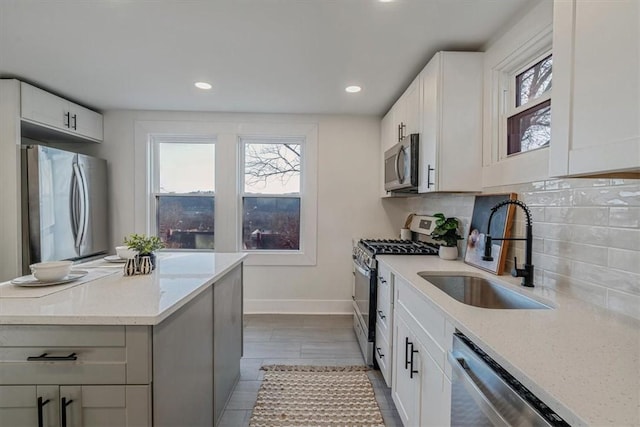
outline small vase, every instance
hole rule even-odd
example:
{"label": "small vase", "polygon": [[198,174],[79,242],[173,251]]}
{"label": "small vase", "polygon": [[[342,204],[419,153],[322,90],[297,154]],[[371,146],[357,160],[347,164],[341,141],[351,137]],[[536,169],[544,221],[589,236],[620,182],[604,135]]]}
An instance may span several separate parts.
{"label": "small vase", "polygon": [[136,274],[137,274],[138,265],[136,256],[132,258],[128,258],[125,264],[124,269],[124,276],[132,276]]}
{"label": "small vase", "polygon": [[453,260],[457,259],[458,255],[458,250],[457,246],[450,246],[452,247],[444,246],[440,246],[439,249],[439,256],[441,259],[448,260]]}
{"label": "small vase", "polygon": [[140,257],[139,270],[140,274],[150,274],[152,271],[152,266],[150,256],[146,255],[147,256],[142,256]]}

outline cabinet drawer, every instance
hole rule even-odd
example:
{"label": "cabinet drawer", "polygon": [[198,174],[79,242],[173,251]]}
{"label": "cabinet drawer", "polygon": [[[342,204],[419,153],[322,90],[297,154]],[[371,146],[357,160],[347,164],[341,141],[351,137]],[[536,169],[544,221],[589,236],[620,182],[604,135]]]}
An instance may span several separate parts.
{"label": "cabinet drawer", "polygon": [[376,342],[374,351],[376,360],[377,360],[380,370],[386,382],[387,386],[391,387],[391,375],[392,357],[391,346],[389,345],[388,336],[383,334],[378,325],[376,328]]}
{"label": "cabinet drawer", "polygon": [[81,347],[92,346],[109,346],[120,347],[125,345],[125,326],[88,326],[32,325],[0,325],[0,346],[5,347],[42,347],[47,346],[60,347],[77,346]]}
{"label": "cabinet drawer", "polygon": [[383,294],[391,301],[392,299],[393,282],[392,275],[390,270],[384,263],[378,262],[378,267],[377,274],[378,276],[377,280],[378,286],[378,295]]}
{"label": "cabinet drawer", "polygon": [[[392,327],[393,313],[393,307],[391,304],[391,300],[389,297],[385,296],[384,292],[378,292],[376,310],[376,323],[381,329],[383,334],[388,338]],[[386,286],[378,283],[378,291],[380,291],[382,286]]]}
{"label": "cabinet drawer", "polygon": [[13,325],[0,327],[0,376],[3,384],[140,384],[150,382],[150,337],[147,327],[141,326],[126,327],[122,326],[57,326]]}
{"label": "cabinet drawer", "polygon": [[409,324],[411,324],[416,337],[423,345],[426,350],[442,370],[445,370],[446,349],[450,348],[446,341],[447,329],[447,323],[444,316],[425,298],[421,296],[409,285],[404,282],[397,280],[397,303],[394,307],[396,316],[401,317]]}

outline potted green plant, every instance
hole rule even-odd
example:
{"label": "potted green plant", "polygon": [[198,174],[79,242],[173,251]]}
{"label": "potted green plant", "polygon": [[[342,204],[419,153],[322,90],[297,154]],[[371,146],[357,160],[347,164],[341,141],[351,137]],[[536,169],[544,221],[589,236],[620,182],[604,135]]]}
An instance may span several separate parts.
{"label": "potted green plant", "polygon": [[443,213],[438,213],[433,216],[437,218],[436,222],[436,226],[431,235],[432,240],[444,242],[440,245],[439,252],[440,259],[452,260],[456,259],[458,255],[457,242],[464,238],[458,233],[459,223],[458,219],[451,217],[445,217]]}
{"label": "potted green plant", "polygon": [[156,257],[154,251],[164,248],[164,245],[160,238],[156,236],[147,236],[143,234],[138,234],[134,233],[124,238],[124,242],[129,248],[138,252],[138,257],[149,256],[150,258],[152,269],[155,269],[156,263]]}

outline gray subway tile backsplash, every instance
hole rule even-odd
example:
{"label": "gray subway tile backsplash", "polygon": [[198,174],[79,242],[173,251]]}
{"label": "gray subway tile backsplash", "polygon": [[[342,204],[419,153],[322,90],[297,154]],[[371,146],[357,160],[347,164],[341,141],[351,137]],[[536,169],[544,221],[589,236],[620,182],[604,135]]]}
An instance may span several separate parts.
{"label": "gray subway tile backsplash", "polygon": [[[515,192],[531,208],[534,235],[533,260],[536,270],[536,284],[560,292],[569,294],[613,311],[640,318],[640,179],[609,179],[573,178],[540,181],[524,184],[486,188],[485,193]],[[405,217],[397,219],[403,223],[408,213],[430,214],[441,212],[461,219],[467,233],[473,209],[474,195],[442,194],[422,196],[396,201],[404,206],[396,211]],[[508,250],[505,274],[513,267],[513,255],[524,258],[523,243],[518,241]],[[524,234],[525,216],[517,209],[513,231],[514,235]],[[465,246],[461,244],[462,256]]]}

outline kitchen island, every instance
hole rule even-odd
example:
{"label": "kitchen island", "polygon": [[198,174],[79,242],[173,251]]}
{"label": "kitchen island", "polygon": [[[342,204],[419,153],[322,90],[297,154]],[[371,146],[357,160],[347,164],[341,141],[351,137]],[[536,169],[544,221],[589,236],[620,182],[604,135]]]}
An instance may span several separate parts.
{"label": "kitchen island", "polygon": [[[399,282],[405,283],[416,298],[409,301],[419,314],[429,307],[435,309],[448,325],[464,334],[539,398],[572,425],[640,425],[640,321],[592,305],[545,287],[525,288],[519,285],[521,279],[508,276],[495,276],[459,261],[445,261],[435,256],[379,256],[379,262],[392,272],[397,288]],[[474,275],[493,280],[512,290],[549,305],[551,309],[526,310],[508,309],[485,309],[464,304],[454,299],[418,275],[419,272]],[[451,349],[451,331],[445,327],[439,333],[444,336],[448,331],[444,352]],[[448,366],[444,371],[449,376],[451,371]]]}
{"label": "kitchen island", "polygon": [[[242,351],[242,263],[246,255],[238,253],[178,253],[164,252],[159,254],[157,268],[151,275],[126,277],[116,268],[115,273],[38,298],[0,298],[0,425],[50,426],[67,425],[177,426],[211,426],[218,422],[225,404],[239,376],[239,364]],[[90,263],[74,267],[78,269],[109,271],[107,266]]]}

